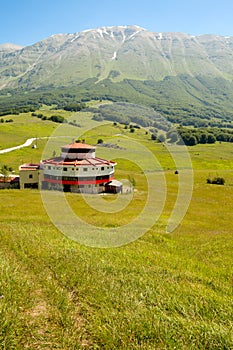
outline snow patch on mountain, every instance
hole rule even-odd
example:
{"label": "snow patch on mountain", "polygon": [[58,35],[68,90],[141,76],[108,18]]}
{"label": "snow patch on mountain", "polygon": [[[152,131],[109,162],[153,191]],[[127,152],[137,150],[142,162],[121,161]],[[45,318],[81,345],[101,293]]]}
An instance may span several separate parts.
{"label": "snow patch on mountain", "polygon": [[162,33],[159,33],[158,40],[162,40],[163,36]]}
{"label": "snow patch on mountain", "polygon": [[142,31],[140,30],[137,31],[129,36],[128,39],[129,40],[133,38],[139,33]]}
{"label": "snow patch on mountain", "polygon": [[97,29],[97,31],[103,39],[103,33],[102,29],[98,28],[100,29]]}
{"label": "snow patch on mountain", "polygon": [[77,35],[73,38],[72,38],[70,42],[73,42],[81,36],[79,35]]}
{"label": "snow patch on mountain", "polygon": [[109,28],[103,27],[103,34],[105,34],[109,36],[110,35],[108,31],[106,30]]}
{"label": "snow patch on mountain", "polygon": [[112,60],[116,60],[117,56],[117,52],[115,51],[112,58],[110,59]]}
{"label": "snow patch on mountain", "polygon": [[86,33],[94,30],[90,29],[87,29],[80,32],[82,33]]}

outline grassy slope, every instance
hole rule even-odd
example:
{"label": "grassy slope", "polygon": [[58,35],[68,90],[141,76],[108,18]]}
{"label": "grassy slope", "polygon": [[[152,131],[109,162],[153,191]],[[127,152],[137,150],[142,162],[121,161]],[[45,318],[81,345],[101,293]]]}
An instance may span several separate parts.
{"label": "grassy slope", "polygon": [[[129,131],[119,130],[150,147],[156,155],[165,169],[168,186],[168,195],[163,213],[155,226],[137,241],[117,249],[97,249],[85,247],[66,238],[51,223],[42,204],[39,191],[33,190],[5,190],[0,192],[1,229],[0,267],[0,314],[1,318],[0,341],[1,349],[147,349],[231,349],[233,345],[232,332],[232,313],[233,309],[232,296],[232,207],[233,203],[232,154],[228,144],[192,147],[190,151],[194,166],[195,181],[192,202],[182,223],[174,233],[168,235],[163,232],[175,201],[177,190],[177,178],[173,175],[174,166],[169,155],[162,146],[145,139],[141,130],[130,136]],[[119,178],[135,175],[137,190],[134,201],[144,200],[143,190],[145,185],[143,178],[135,165],[125,169],[125,160],[119,160],[117,174]],[[101,129],[93,129],[85,136],[88,142],[96,142],[96,138],[101,136],[106,141],[112,139],[116,129],[109,125]],[[85,220],[89,220],[87,205],[84,201],[77,202],[77,195],[69,194],[67,199]],[[227,179],[225,186],[206,185],[206,178],[210,172],[215,174],[216,170]],[[115,220],[106,214],[95,214],[92,223],[110,223]],[[28,158],[35,151],[30,148],[22,150]],[[120,224],[124,224],[126,218],[122,215],[117,218]],[[99,148],[98,155],[104,156],[109,152]],[[39,146],[37,157],[42,150]]]}

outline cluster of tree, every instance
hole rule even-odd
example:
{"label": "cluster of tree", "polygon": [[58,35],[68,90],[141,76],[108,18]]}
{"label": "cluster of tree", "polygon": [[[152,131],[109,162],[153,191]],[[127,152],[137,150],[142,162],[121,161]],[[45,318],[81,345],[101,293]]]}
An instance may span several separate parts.
{"label": "cluster of tree", "polygon": [[168,115],[167,118],[171,123],[180,125],[181,126],[192,126],[196,128],[209,127],[215,127],[222,128],[220,127],[227,128],[233,128],[233,124],[231,120],[230,119],[229,121],[227,116],[223,118],[214,116],[212,118],[204,115],[204,116],[198,115],[200,116],[192,116],[192,113],[190,112],[188,117],[185,118],[181,115],[179,115],[179,111],[176,115]]}
{"label": "cluster of tree", "polygon": [[87,108],[86,107],[85,103],[82,102],[78,103],[72,102],[74,103],[69,103],[64,106],[63,109],[67,111],[77,112],[82,110],[83,109]]}
{"label": "cluster of tree", "polygon": [[156,133],[152,133],[151,136],[151,140],[163,143],[164,142],[166,141],[166,137],[163,133],[159,133],[159,135],[156,131]]}
{"label": "cluster of tree", "polygon": [[33,112],[37,109],[40,108],[40,105],[36,105],[36,104],[32,106],[20,106],[16,104],[13,108],[10,103],[9,105],[2,104],[4,105],[0,105],[0,116],[11,115],[19,115],[20,113],[24,113]]}
{"label": "cluster of tree", "polygon": [[8,123],[14,122],[13,121],[13,119],[12,118],[4,120],[2,117],[0,120],[1,123],[5,123],[3,122]]}
{"label": "cluster of tree", "polygon": [[67,121],[63,116],[57,115],[53,115],[49,117],[46,116],[40,113],[38,114],[33,112],[32,115],[33,116],[34,116],[43,120],[47,120],[52,121],[58,123],[67,123]]}
{"label": "cluster of tree", "polygon": [[[180,143],[184,142],[185,145],[192,146],[198,144],[207,144],[207,143],[211,144],[217,142],[215,141],[228,142],[233,142],[233,130],[226,129],[222,128],[194,128],[180,127],[177,129],[179,136],[180,134],[180,140],[177,142]],[[167,138],[171,138],[171,132],[167,132]]]}
{"label": "cluster of tree", "polygon": [[93,119],[97,121],[108,120],[114,121],[118,122],[122,124],[129,125],[132,123],[139,126],[144,127],[156,127],[159,129],[167,131],[170,128],[171,124],[169,121],[160,114],[156,112],[151,108],[143,106],[130,103],[122,102],[117,102],[113,104],[108,104],[102,105],[98,108],[90,108],[86,110],[94,113]]}
{"label": "cluster of tree", "polygon": [[[79,111],[85,107],[85,102],[93,99],[100,100],[106,100],[118,102],[118,111],[108,111],[108,107],[102,111],[95,112],[99,114],[105,119],[118,121],[121,123],[135,123],[145,127],[151,126],[156,123],[155,127],[168,131],[169,127],[165,123],[173,123],[183,126],[193,126],[197,128],[210,127],[218,127],[233,128],[233,114],[231,111],[231,102],[233,97],[232,90],[232,83],[227,83],[219,78],[214,79],[206,77],[199,77],[193,78],[186,75],[181,75],[174,77],[167,77],[160,81],[139,81],[127,79],[119,82],[114,82],[110,79],[105,79],[98,82],[96,78],[92,78],[73,86],[63,86],[57,87],[51,84],[37,89],[24,90],[19,88],[14,90],[10,89],[0,91],[0,115],[16,114],[24,112],[32,112],[39,109],[43,104],[48,105],[52,105],[59,109],[64,109],[70,111]],[[145,112],[141,107],[136,113],[131,107],[127,106],[128,112],[122,111],[120,104],[126,102],[136,106],[148,106],[154,113]],[[210,94],[209,86],[214,86]],[[218,88],[221,86],[222,90]]]}

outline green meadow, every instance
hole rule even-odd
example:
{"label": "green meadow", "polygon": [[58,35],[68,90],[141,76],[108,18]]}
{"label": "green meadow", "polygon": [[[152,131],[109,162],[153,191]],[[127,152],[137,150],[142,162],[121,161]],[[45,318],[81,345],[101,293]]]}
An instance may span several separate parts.
{"label": "green meadow", "polygon": [[[42,201],[43,193],[37,190],[0,190],[0,197],[0,320],[0,348],[5,350],[12,349],[58,349],[65,350],[88,349],[188,349],[233,349],[233,270],[232,257],[233,153],[231,143],[190,146],[184,156],[179,147],[166,147],[162,144],[152,141],[144,129],[138,129],[133,133],[119,124],[94,122],[88,113],[55,112],[76,122],[78,126],[60,125],[33,117],[29,114],[12,116],[13,122],[0,124],[0,145],[2,149],[24,143],[27,138],[38,137],[36,150],[30,147],[0,155],[0,163],[13,167],[16,173],[21,162],[37,162],[43,157],[59,153],[60,146],[80,138],[95,145],[100,137],[109,147],[97,146],[97,156],[117,160],[115,177],[120,180],[133,178],[135,183],[134,193],[120,195],[126,202],[125,207],[111,213],[117,199],[114,195],[96,197],[69,193],[64,195],[61,202],[66,201],[76,216],[89,225],[106,230],[126,227],[128,222],[134,223],[146,205],[150,189],[148,179],[153,178],[153,189],[157,206],[158,217],[145,233],[130,243],[110,248],[92,247],[71,239],[53,224]],[[184,217],[174,231],[166,234],[166,227],[171,216],[180,189],[179,177],[192,164],[193,180],[192,197]],[[222,176],[226,181],[224,186],[206,184],[208,176]],[[59,210],[62,217],[63,207],[55,202]],[[179,176],[173,173],[180,164]],[[42,112],[48,115],[54,112],[46,109]]]}

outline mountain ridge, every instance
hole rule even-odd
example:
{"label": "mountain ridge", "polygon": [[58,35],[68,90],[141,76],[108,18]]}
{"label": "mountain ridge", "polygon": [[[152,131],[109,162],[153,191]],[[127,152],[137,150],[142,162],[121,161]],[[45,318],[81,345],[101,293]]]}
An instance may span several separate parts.
{"label": "mountain ridge", "polygon": [[21,86],[28,87],[38,87],[52,82],[55,86],[76,84],[89,78],[97,77],[99,82],[106,78],[116,81],[121,81],[126,78],[140,80],[161,80],[168,76],[175,76],[181,74],[189,74],[190,76],[203,75],[221,76],[227,79],[233,79],[233,37],[226,37],[210,35],[195,36],[184,33],[162,33],[150,32],[138,26],[112,26],[86,30],[72,34],[56,34],[34,44],[2,54],[0,70],[1,83],[0,88]]}
{"label": "mountain ridge", "polygon": [[[16,49],[12,46],[9,52],[0,46],[0,94],[4,112],[8,104],[8,110],[14,109],[15,96],[19,96],[20,105],[28,104],[29,92],[32,92],[32,100],[40,100],[44,103],[54,101],[92,99],[92,98],[134,102],[152,106],[158,111],[174,118],[178,115],[185,115],[210,118],[214,117],[221,118],[233,117],[232,109],[233,89],[233,37],[208,34],[196,36],[184,33],[156,32],[151,32],[134,24],[133,26],[115,26],[90,29],[70,34],[55,34],[32,45]],[[10,108],[8,95],[12,95]]]}

